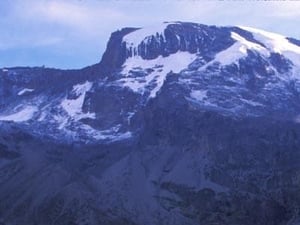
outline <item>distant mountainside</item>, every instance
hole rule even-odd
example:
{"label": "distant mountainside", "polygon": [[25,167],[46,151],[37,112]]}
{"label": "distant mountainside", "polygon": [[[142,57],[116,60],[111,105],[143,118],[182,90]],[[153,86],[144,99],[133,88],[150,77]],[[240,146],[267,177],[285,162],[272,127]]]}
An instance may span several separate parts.
{"label": "distant mountainside", "polygon": [[183,225],[211,225],[215,224],[246,225],[300,225],[300,125],[300,40],[249,27],[221,27],[181,22],[170,22],[146,28],[125,28],[112,33],[100,63],[78,70],[64,70],[44,68],[3,68],[0,73],[0,224],[9,225],[61,224],[84,225],[90,224]]}

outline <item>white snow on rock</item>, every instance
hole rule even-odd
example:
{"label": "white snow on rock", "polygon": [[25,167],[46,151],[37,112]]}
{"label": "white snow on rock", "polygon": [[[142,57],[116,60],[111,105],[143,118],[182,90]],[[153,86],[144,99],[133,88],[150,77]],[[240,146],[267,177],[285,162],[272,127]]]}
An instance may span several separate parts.
{"label": "white snow on rock", "polygon": [[56,123],[57,122],[59,124],[58,129],[60,130],[65,128],[68,123],[68,119],[62,116],[58,115],[54,115],[54,117],[53,117]]}
{"label": "white snow on rock", "polygon": [[262,46],[256,43],[251,42],[247,40],[238,34],[234,32],[231,32],[231,36],[236,42],[231,46],[223,51],[222,51],[217,54],[216,55],[214,60],[200,68],[201,70],[205,69],[209,66],[216,62],[218,62],[222,65],[229,65],[238,61],[238,60],[247,56],[247,50],[251,50],[256,51],[263,55],[267,57],[268,56],[270,55],[267,49],[266,49]]}
{"label": "white snow on rock", "polygon": [[26,88],[21,90],[16,94],[20,96],[24,94],[29,92],[33,92],[35,90],[33,89]]}
{"label": "white snow on rock", "polygon": [[85,131],[86,135],[87,133],[89,137],[92,137],[97,140],[103,140],[118,141],[130,138],[132,137],[132,133],[128,131],[126,132],[119,132],[120,126],[121,125],[118,125],[109,129],[105,130],[96,130],[90,126],[86,124],[82,125],[81,124],[80,128]]}
{"label": "white snow on rock", "polygon": [[131,138],[132,137],[132,133],[128,131],[123,133],[109,134],[105,134],[100,132],[95,136],[94,137],[95,139],[102,140],[110,140],[112,142],[119,141]]}
{"label": "white snow on rock", "polygon": [[[124,78],[122,78],[117,82],[122,84],[121,85],[129,88],[135,92],[144,93],[148,87],[151,91],[150,92],[149,98],[154,98],[163,85],[168,73],[171,72],[178,73],[184,69],[190,64],[197,58],[196,54],[192,54],[187,52],[178,52],[167,57],[158,56],[158,58],[151,60],[145,60],[138,56],[132,57],[127,59],[123,66],[122,74]],[[143,77],[131,77],[129,76],[132,71],[144,71],[148,69],[152,69],[154,71]],[[149,85],[153,85],[150,89]]]}
{"label": "white snow on rock", "polygon": [[203,101],[206,97],[207,99],[207,90],[192,90],[190,94],[190,97],[196,100]]}
{"label": "white snow on rock", "polygon": [[262,46],[256,43],[251,42],[247,40],[238,34],[234,32],[231,32],[231,37],[238,42],[240,46],[239,47],[239,51],[245,54],[246,54],[248,49],[250,50],[254,50],[259,52],[263,54],[264,55],[269,55],[269,52]]}
{"label": "white snow on rock", "polygon": [[0,121],[7,121],[20,122],[24,122],[29,120],[32,119],[36,111],[37,113],[38,109],[36,106],[26,106],[19,111],[15,112],[11,114],[5,115],[0,115]]}
{"label": "white snow on rock", "polygon": [[283,55],[291,61],[292,61],[294,65],[299,66],[300,66],[300,47],[290,42],[289,41],[286,37],[278,34],[254,28],[244,26],[240,26],[240,28],[246,30],[250,32],[254,35],[254,38],[262,43],[272,52],[278,53]]}
{"label": "white snow on rock", "polygon": [[45,120],[46,116],[47,118],[47,113],[44,111],[43,110],[40,114],[38,119],[36,120],[40,122],[44,120]]}
{"label": "white snow on rock", "polygon": [[253,101],[248,99],[245,99],[241,98],[240,100],[245,103],[252,106],[256,107],[257,106],[264,106],[264,105],[258,102]]}
{"label": "white snow on rock", "polygon": [[164,37],[164,31],[166,28],[170,23],[164,23],[159,25],[146,27],[145,28],[141,28],[124,36],[123,38],[123,42],[125,42],[128,49],[129,48],[137,48],[139,44],[140,44],[144,41],[148,41],[146,40],[153,35],[155,36],[156,34],[161,35]]}
{"label": "white snow on rock", "polygon": [[85,92],[89,91],[91,88],[93,84],[92,82],[86,81],[85,83],[81,84],[80,84],[73,86],[73,92],[74,92],[78,95],[85,94]]}
{"label": "white snow on rock", "polygon": [[75,95],[76,93],[77,98],[73,99],[64,99],[61,103],[61,107],[67,112],[69,116],[76,120],[79,120],[83,118],[90,118],[94,119],[95,117],[95,113],[83,113],[82,110],[82,105],[83,105],[86,93],[86,92],[90,90],[92,86],[92,83],[87,81],[84,83],[73,86],[73,90],[72,91]]}

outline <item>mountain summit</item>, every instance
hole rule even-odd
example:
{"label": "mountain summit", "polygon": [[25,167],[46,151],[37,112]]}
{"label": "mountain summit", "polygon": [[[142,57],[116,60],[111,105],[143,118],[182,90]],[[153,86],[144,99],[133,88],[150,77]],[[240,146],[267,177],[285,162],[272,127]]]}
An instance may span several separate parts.
{"label": "mountain summit", "polygon": [[107,48],[100,63],[79,71],[64,71],[39,68],[12,68],[1,72],[1,83],[0,92],[2,108],[0,116],[0,121],[12,121],[26,129],[34,135],[44,135],[65,142],[77,141],[82,142],[116,141],[137,135],[137,129],[129,122],[139,115],[150,99],[158,98],[164,87],[171,85],[177,88],[176,93],[183,101],[200,109],[238,117],[247,116],[270,116],[280,118],[284,115],[286,119],[297,120],[299,109],[299,87],[300,49],[299,42],[277,34],[246,27],[224,27],[208,26],[200,24],[174,22],[146,28],[126,28],[113,33],[108,43]]}
{"label": "mountain summit", "polygon": [[300,41],[277,34],[249,27],[219,27],[193,23],[167,22],[156,26],[144,28],[125,28],[112,33],[100,63],[78,70],[63,70],[43,68],[4,68],[0,73],[0,223],[9,224],[157,224],[165,225],[187,224],[280,225],[285,224],[296,225],[300,220],[299,214],[300,161]]}

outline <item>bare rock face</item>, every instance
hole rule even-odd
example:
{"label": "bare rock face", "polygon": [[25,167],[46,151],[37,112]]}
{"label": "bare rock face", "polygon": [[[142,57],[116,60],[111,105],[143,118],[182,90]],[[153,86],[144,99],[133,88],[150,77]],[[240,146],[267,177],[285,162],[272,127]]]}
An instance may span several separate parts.
{"label": "bare rock face", "polygon": [[107,45],[107,49],[99,63],[79,70],[63,70],[43,68],[8,68],[0,71],[0,225],[48,225],[53,224],[92,225],[96,224],[161,225],[211,225],[215,224],[246,225],[299,225],[300,187],[300,129],[299,125],[300,99],[300,42],[295,39],[248,27],[220,27],[191,23],[172,22],[146,28],[125,28],[113,33]]}

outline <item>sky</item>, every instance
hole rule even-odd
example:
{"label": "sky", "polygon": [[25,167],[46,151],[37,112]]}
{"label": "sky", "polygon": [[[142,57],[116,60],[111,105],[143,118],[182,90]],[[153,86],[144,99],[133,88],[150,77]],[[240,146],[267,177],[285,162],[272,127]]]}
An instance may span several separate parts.
{"label": "sky", "polygon": [[289,37],[300,39],[300,1],[293,0],[175,0],[0,0],[0,67],[27,66],[42,66],[65,69],[77,69],[99,62],[102,56],[111,33],[124,27],[142,27],[154,25],[167,21],[181,21],[223,26],[240,25],[254,27],[282,34]]}

